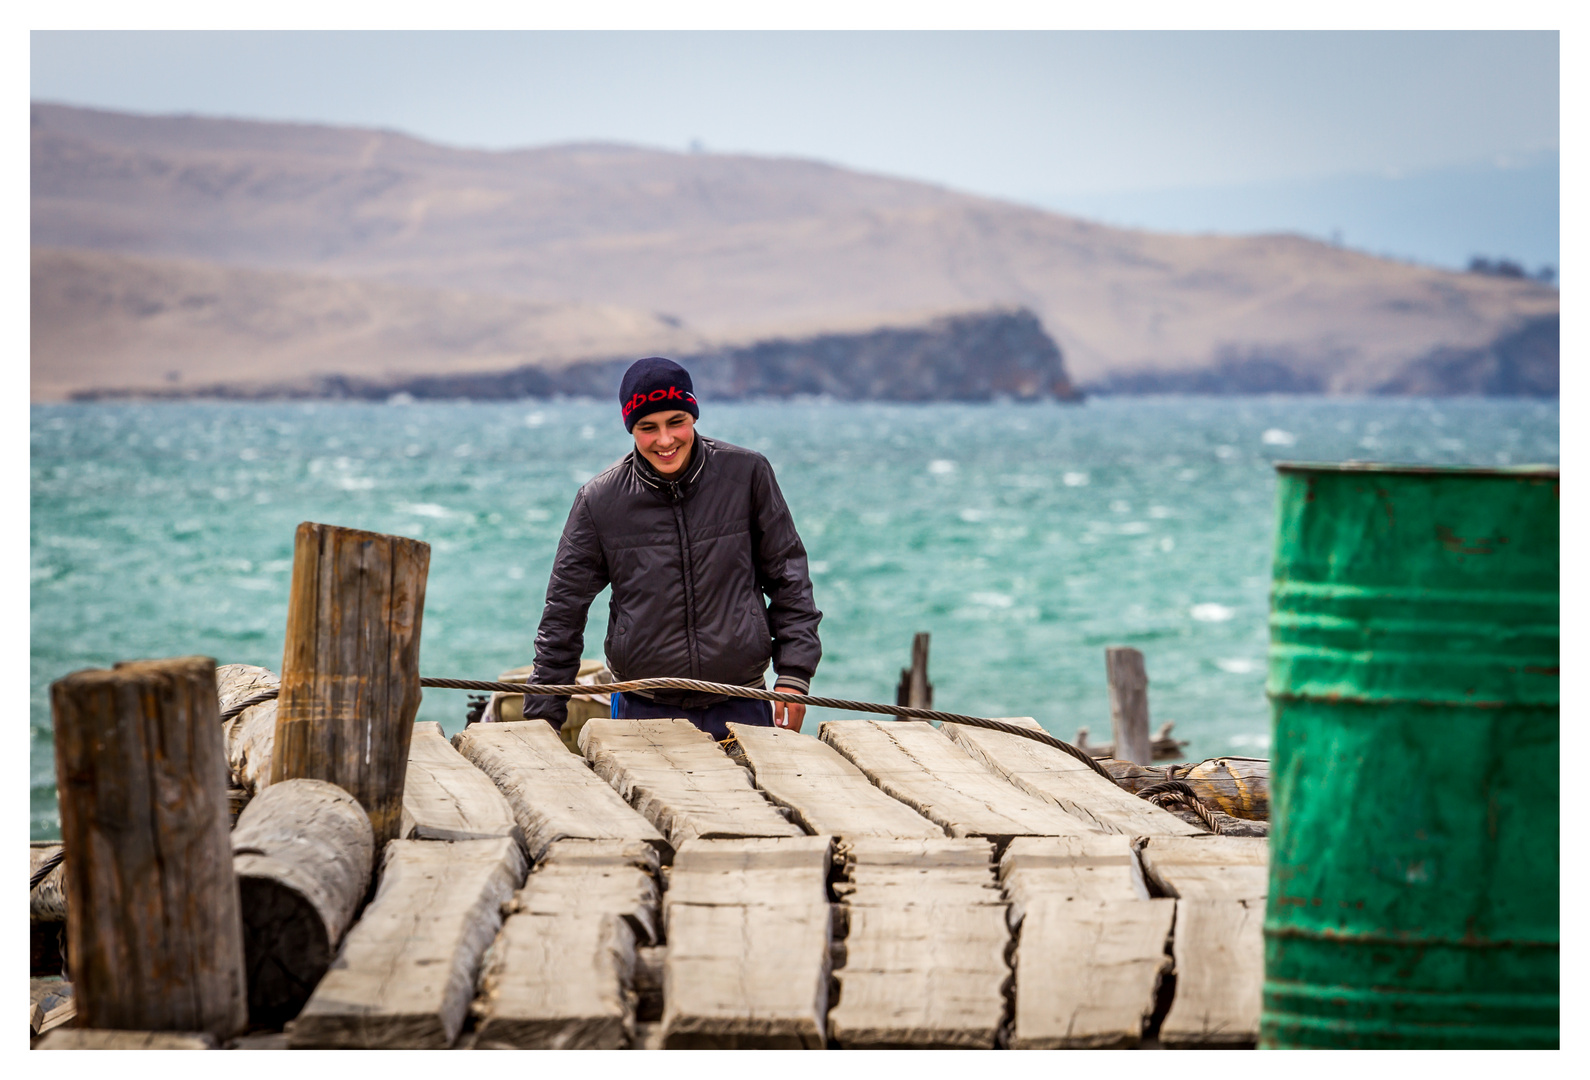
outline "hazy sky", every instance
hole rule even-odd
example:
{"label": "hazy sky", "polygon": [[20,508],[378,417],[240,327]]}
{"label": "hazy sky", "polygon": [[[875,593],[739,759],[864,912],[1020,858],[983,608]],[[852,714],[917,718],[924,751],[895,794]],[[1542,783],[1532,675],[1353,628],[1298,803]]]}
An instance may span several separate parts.
{"label": "hazy sky", "polygon": [[186,111],[391,127],[446,143],[497,148],[596,138],[679,148],[698,138],[710,149],[807,156],[992,194],[1054,193],[1251,182],[1349,172],[1413,170],[1558,147],[1558,46],[1556,33],[1123,32],[1119,33],[427,32],[276,33],[39,32],[32,35],[33,98],[141,111]]}
{"label": "hazy sky", "polygon": [[[1476,249],[1552,261],[1556,248],[1556,151],[1559,137],[1558,34],[1550,32],[34,32],[30,88],[35,99],[145,112],[179,111],[393,128],[444,143],[494,149],[587,139],[799,156],[1155,227],[1189,229],[1289,228],[1324,235],[1345,227],[1347,243],[1444,263]],[[1451,209],[1401,234],[1354,221],[1407,221],[1402,205],[1431,203],[1417,191],[1308,186],[1330,176],[1395,178],[1448,167],[1505,169],[1521,164],[1537,170],[1527,181],[1479,184],[1430,196]],[[1527,234],[1504,223],[1528,218]],[[1134,200],[1133,192],[1175,195]]]}

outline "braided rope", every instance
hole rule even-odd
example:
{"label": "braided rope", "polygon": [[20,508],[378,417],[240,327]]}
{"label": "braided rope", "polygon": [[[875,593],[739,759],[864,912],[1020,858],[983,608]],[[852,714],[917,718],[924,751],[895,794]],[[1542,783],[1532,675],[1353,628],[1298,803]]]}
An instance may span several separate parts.
{"label": "braided rope", "polygon": [[30,877],[30,893],[64,860],[64,848],[50,855]]}
{"label": "braided rope", "polygon": [[1223,834],[1223,828],[1209,809],[1186,782],[1177,779],[1150,785],[1138,791],[1138,795],[1157,806],[1180,805],[1190,810],[1216,835]]}
{"label": "braided rope", "polygon": [[[1044,731],[997,720],[898,705],[886,705],[788,693],[681,678],[653,678],[603,684],[555,684],[543,685],[513,682],[421,677],[421,687],[483,691],[540,696],[574,696],[625,693],[640,690],[681,690],[849,711],[898,716],[908,719],[960,724],[1004,732],[1055,747],[1084,763],[1096,773],[1114,784],[1115,780],[1090,754]],[[221,716],[223,723],[253,706],[276,698],[279,690],[271,689],[252,696],[226,710]]]}

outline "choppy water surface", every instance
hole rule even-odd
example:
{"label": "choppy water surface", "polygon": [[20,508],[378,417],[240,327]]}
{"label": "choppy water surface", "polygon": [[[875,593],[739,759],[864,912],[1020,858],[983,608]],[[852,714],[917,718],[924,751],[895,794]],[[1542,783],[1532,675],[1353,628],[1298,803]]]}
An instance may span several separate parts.
{"label": "choppy water surface", "polygon": [[[701,432],[762,451],[771,459],[810,554],[825,653],[814,691],[834,696],[890,701],[914,631],[932,631],[931,673],[939,708],[994,716],[1031,715],[1066,739],[1086,724],[1097,742],[1109,739],[1103,647],[1129,643],[1146,653],[1153,722],[1173,719],[1191,757],[1267,750],[1268,710],[1263,689],[1276,460],[1373,460],[1486,465],[1558,461],[1558,406],[1539,402],[1138,398],[1060,405],[706,404]],[[37,839],[58,836],[47,685],[66,672],[125,659],[195,654],[280,668],[294,528],[306,519],[420,537],[433,546],[421,651],[424,674],[487,678],[528,661],[555,545],[577,486],[626,452],[629,438],[607,402],[503,404],[97,405],[36,406],[31,413],[31,833]],[[453,732],[463,725],[464,694],[428,690],[419,714]],[[597,600],[587,634],[586,656],[599,654],[606,604]],[[813,710],[807,728],[837,715]]]}

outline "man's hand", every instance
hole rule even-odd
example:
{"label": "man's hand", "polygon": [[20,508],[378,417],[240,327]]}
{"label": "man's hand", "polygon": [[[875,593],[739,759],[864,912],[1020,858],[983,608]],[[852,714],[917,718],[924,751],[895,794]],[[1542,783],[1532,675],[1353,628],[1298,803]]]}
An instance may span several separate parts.
{"label": "man's hand", "polygon": [[[801,730],[806,709],[804,705],[780,702],[771,702],[774,723],[775,727],[784,728],[797,732]],[[803,694],[800,690],[785,686],[775,686],[775,692],[793,694]]]}

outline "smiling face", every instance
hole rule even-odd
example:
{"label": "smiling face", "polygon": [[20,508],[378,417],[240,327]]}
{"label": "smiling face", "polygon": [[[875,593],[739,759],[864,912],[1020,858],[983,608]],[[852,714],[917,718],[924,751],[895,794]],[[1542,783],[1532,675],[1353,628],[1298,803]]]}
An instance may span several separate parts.
{"label": "smiling face", "polygon": [[662,476],[671,478],[680,473],[688,463],[694,440],[694,417],[683,409],[669,412],[657,412],[649,414],[636,422],[632,430],[637,449],[654,469]]}

